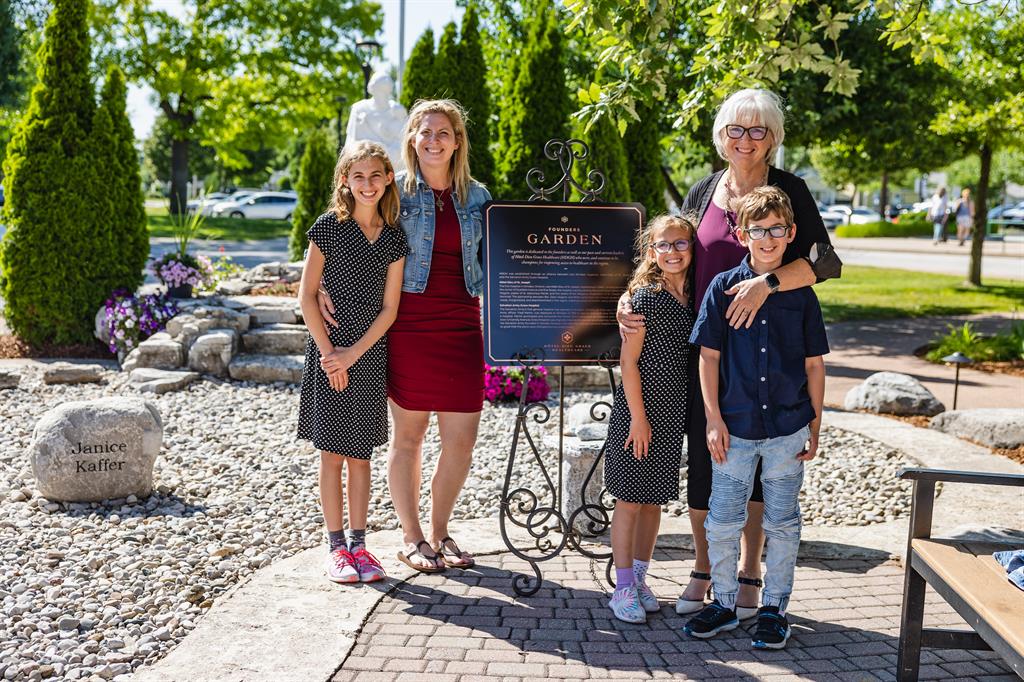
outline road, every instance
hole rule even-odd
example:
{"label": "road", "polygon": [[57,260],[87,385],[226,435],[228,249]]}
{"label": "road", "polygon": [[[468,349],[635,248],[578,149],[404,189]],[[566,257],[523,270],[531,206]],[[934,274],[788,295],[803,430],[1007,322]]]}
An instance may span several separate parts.
{"label": "road", "polygon": [[[833,242],[840,257],[845,264],[899,269],[961,276],[966,277],[969,265],[970,241],[960,248],[955,241],[934,245],[929,238],[900,238],[842,239],[833,237]],[[1024,243],[1017,241],[992,241],[985,242],[982,263],[982,278],[995,278],[1024,281]]]}

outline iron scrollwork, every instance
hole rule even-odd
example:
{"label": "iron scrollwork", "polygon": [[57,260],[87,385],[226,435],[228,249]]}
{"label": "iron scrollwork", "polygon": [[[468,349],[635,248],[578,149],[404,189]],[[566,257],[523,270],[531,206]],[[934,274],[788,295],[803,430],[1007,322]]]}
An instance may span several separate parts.
{"label": "iron scrollwork", "polygon": [[[547,425],[555,414],[545,403],[528,401],[526,388],[530,367],[544,364],[544,353],[539,348],[521,351],[515,359],[524,371],[524,387],[520,397],[501,497],[499,523],[502,539],[513,554],[529,564],[533,575],[519,574],[513,578],[513,589],[519,596],[531,596],[540,589],[543,578],[538,564],[559,556],[567,547],[594,560],[607,560],[606,578],[611,585],[611,552],[598,552],[584,545],[584,541],[599,537],[610,528],[610,516],[614,503],[603,486],[597,500],[587,500],[587,490],[603,460],[603,445],[585,478],[578,505],[567,514],[563,513],[562,484],[564,453],[565,376],[564,367],[558,366],[558,423],[557,482],[547,467],[536,437],[529,428]],[[589,156],[589,146],[577,139],[551,139],[544,146],[544,156],[559,163],[563,175],[551,186],[544,186],[544,172],[536,167],[527,172],[526,181],[532,193],[529,201],[548,201],[561,190],[563,201],[568,201],[574,191],[580,195],[580,203],[596,202],[605,187],[605,175],[598,169],[591,170],[587,176],[588,187],[583,186],[572,177],[574,162]],[[516,460],[523,442],[526,447],[526,459],[543,473],[541,487],[538,491],[513,483]],[[606,354],[595,361],[607,371],[611,391],[616,390],[613,369],[618,359]],[[611,404],[599,400],[589,408],[595,422],[610,418]],[[518,547],[508,533],[510,526],[525,530],[529,537],[528,546]]]}

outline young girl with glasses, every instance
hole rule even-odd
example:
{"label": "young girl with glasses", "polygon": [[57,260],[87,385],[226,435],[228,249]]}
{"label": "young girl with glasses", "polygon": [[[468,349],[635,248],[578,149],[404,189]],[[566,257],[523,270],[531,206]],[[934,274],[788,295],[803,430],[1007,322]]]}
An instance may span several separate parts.
{"label": "young girl with glasses", "polygon": [[616,571],[616,588],[609,605],[617,619],[633,623],[646,622],[646,614],[659,611],[658,600],[645,582],[659,529],[661,506],[679,496],[679,470],[686,424],[690,352],[689,335],[695,319],[689,281],[695,225],[689,217],[661,215],[652,220],[636,239],[637,267],[627,288],[633,310],[644,314],[646,324],[638,333],[625,336],[621,353],[622,382],[616,391],[605,450],[605,486],[616,501],[611,528],[611,540]]}

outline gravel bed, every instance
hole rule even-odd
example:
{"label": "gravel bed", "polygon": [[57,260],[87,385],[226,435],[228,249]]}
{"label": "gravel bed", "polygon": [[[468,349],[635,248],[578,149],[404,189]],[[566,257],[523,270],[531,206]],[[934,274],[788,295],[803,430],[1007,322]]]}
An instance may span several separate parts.
{"label": "gravel bed", "polygon": [[[180,392],[147,397],[157,404],[164,421],[164,449],[155,466],[156,491],[148,500],[122,499],[103,503],[63,504],[42,499],[35,491],[25,450],[38,417],[60,402],[134,393],[123,375],[110,371],[104,385],[46,386],[32,370],[23,370],[22,386],[0,394],[0,680],[35,680],[45,678],[127,680],[134,669],[160,658],[191,631],[217,597],[259,568],[322,542],[322,527],[317,499],[317,454],[311,445],[294,440],[298,406],[298,387],[203,380]],[[909,462],[898,452],[855,434],[826,428],[820,458],[808,467],[802,498],[805,520],[812,524],[868,524],[907,515],[909,495],[894,473]],[[454,514],[458,518],[495,518],[516,413],[514,405],[484,409],[474,466]],[[398,523],[387,497],[383,452],[375,457],[369,528],[396,528]],[[539,492],[542,474],[528,457],[519,456],[515,479]],[[436,428],[431,427],[425,447],[423,493],[427,493],[438,446]],[[567,403],[590,402],[596,394],[569,393]],[[684,515],[684,504],[672,503],[666,513]],[[541,431],[555,434],[555,417]]]}

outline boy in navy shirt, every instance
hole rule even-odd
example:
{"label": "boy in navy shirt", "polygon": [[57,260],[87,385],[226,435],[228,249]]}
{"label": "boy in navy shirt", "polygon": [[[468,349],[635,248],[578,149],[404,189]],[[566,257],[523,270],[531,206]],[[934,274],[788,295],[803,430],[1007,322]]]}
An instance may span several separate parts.
{"label": "boy in navy shirt", "polygon": [[823,357],[829,350],[820,307],[811,286],[780,293],[777,278],[767,275],[772,291],[749,326],[732,329],[724,317],[729,301],[725,292],[736,283],[771,272],[782,265],[783,253],[796,234],[792,208],[787,195],[774,186],[763,186],[745,195],[737,214],[737,239],[749,249],[749,255],[739,266],[714,278],[705,297],[689,342],[701,346],[699,371],[707,421],[707,437],[713,466],[710,508],[706,523],[715,600],[685,625],[684,632],[703,639],[738,626],[735,607],[738,588],[737,567],[740,533],[744,525],[757,463],[761,459],[764,496],[764,530],[768,539],[765,582],[753,648],[783,649],[791,633],[785,614],[792,588],[801,528],[798,498],[803,478],[803,463],[816,457],[823,405],[825,374]]}

